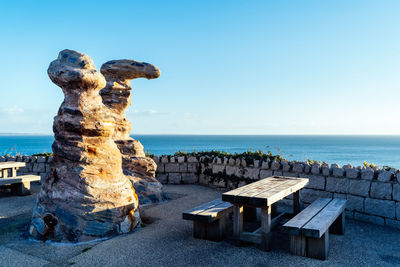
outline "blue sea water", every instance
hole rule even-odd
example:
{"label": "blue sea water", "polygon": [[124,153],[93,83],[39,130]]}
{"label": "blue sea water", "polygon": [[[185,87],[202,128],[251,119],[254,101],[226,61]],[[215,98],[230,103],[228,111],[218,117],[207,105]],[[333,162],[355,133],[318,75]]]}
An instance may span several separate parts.
{"label": "blue sea water", "polygon": [[[275,154],[281,154],[286,158],[290,160],[303,160],[310,159],[329,162],[327,163],[351,164],[354,166],[360,166],[365,161],[381,166],[388,166],[400,168],[400,136],[323,136],[301,135],[266,135],[262,136],[258,135],[136,135],[132,137],[141,141],[147,151],[156,155],[171,154],[179,150],[189,152],[197,151],[216,150],[224,151],[232,153],[248,151],[249,149],[256,150],[271,151]],[[40,136],[25,135],[21,136],[0,136],[0,154],[13,153],[26,154],[28,155],[36,153],[51,152],[51,145],[53,141],[53,136]]]}

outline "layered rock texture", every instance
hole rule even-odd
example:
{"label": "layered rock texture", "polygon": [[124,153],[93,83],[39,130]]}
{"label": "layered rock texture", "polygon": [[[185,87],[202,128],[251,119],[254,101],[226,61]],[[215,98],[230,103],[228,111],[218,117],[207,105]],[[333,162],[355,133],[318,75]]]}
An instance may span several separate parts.
{"label": "layered rock texture", "polygon": [[115,123],[115,115],[104,105],[99,92],[106,84],[105,79],[101,73],[97,71],[91,58],[84,54],[69,50],[63,50],[59,55],[57,59],[51,63],[48,69],[48,74],[52,81],[62,88],[65,98],[54,120],[53,129],[55,136],[55,140],[52,147],[54,154],[50,167],[49,177],[44,181],[33,210],[33,215],[30,231],[31,235],[39,239],[49,239],[59,241],[79,242],[131,231],[140,220],[137,208],[139,204],[138,199],[130,181],[123,173],[121,153],[114,141],[114,137],[121,122]]}
{"label": "layered rock texture", "polygon": [[163,200],[162,187],[161,183],[155,179],[156,163],[150,158],[145,156],[142,144],[137,140],[135,140],[129,136],[131,128],[131,124],[126,117],[125,111],[131,103],[131,91],[130,80],[140,78],[154,79],[160,77],[160,71],[154,66],[147,63],[130,60],[112,60],[102,65],[101,72],[106,79],[107,83],[100,93],[103,99],[103,103],[112,111],[114,119],[117,125],[116,130],[113,135],[114,140],[122,154],[122,164],[124,174],[131,180],[139,198],[140,204],[146,204],[158,202]]}

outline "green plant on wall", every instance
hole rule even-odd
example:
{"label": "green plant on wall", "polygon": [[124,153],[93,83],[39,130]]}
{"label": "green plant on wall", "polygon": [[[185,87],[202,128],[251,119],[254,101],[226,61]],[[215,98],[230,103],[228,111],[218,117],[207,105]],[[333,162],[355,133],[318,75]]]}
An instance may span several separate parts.
{"label": "green plant on wall", "polygon": [[368,163],[365,161],[364,160],[363,165],[367,168],[374,168],[375,166],[376,165],[372,163]]}

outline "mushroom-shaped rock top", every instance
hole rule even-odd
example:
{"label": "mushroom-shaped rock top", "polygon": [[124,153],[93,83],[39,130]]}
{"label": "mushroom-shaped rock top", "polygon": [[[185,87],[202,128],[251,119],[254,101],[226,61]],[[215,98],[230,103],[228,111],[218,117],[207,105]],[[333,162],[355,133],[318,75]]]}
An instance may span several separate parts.
{"label": "mushroom-shaped rock top", "polygon": [[79,52],[71,50],[66,49],[60,52],[57,59],[50,63],[48,70],[48,74],[51,80],[56,84],[62,88],[75,89],[97,89],[99,90],[105,86],[106,82],[103,76],[96,68],[93,61],[89,56]]}
{"label": "mushroom-shaped rock top", "polygon": [[107,80],[115,80],[121,82],[128,82],[133,79],[140,78],[154,79],[159,77],[161,73],[159,69],[153,65],[148,63],[133,60],[123,59],[121,60],[115,60],[109,61],[103,64],[101,68],[101,73],[105,76]]}

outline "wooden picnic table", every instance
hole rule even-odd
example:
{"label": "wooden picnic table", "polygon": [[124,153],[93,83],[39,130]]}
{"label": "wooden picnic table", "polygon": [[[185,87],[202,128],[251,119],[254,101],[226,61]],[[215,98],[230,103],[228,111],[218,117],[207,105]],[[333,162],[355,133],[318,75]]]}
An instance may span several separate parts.
{"label": "wooden picnic table", "polygon": [[[300,212],[300,203],[299,192],[308,182],[308,178],[297,178],[277,176],[273,176],[227,192],[222,195],[222,200],[231,203],[234,207],[234,215],[233,219],[234,227],[233,229],[235,238],[237,242],[244,241],[260,244],[264,250],[269,251],[270,249],[270,238],[272,225],[274,225],[281,216],[277,216],[275,222],[271,221],[271,209],[273,204],[291,194],[294,194],[293,199],[294,215]],[[244,207],[261,208],[261,227],[253,232],[243,232],[243,213]]]}
{"label": "wooden picnic table", "polygon": [[[12,177],[16,177],[17,175],[17,170],[21,167],[25,167],[27,163],[23,162],[17,162],[11,161],[9,162],[0,162],[0,170],[2,174],[2,178]],[[9,171],[10,169],[10,176],[8,175]]]}

